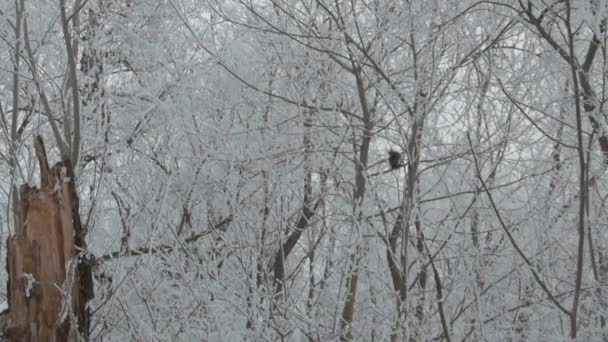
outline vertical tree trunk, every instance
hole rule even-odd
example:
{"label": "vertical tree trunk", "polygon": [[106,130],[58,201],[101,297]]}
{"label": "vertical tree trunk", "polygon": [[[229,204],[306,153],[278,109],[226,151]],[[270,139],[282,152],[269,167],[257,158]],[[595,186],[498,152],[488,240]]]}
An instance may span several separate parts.
{"label": "vertical tree trunk", "polygon": [[11,341],[30,342],[62,341],[70,342],[79,340],[79,323],[88,322],[86,307],[89,295],[82,295],[81,280],[90,285],[88,281],[79,274],[82,268],[79,264],[77,250],[81,248],[77,242],[82,235],[78,213],[78,198],[75,190],[71,164],[67,161],[58,163],[51,169],[48,164],[42,139],[38,137],[35,143],[35,150],[40,166],[40,190],[25,184],[20,186],[20,199],[17,211],[17,224],[14,235],[8,238],[7,270],[9,277],[7,286],[8,294],[8,312],[4,313],[3,333]]}

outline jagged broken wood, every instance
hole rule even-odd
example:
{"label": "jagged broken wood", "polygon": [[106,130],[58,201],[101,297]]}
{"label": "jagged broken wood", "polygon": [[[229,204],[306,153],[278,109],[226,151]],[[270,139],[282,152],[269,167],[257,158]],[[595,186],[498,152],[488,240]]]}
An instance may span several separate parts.
{"label": "jagged broken wood", "polygon": [[11,341],[30,342],[63,341],[67,342],[78,341],[88,331],[89,313],[85,303],[92,297],[92,285],[90,281],[90,274],[78,261],[78,251],[84,247],[83,233],[78,212],[78,198],[73,177],[72,167],[69,161],[62,161],[50,169],[42,139],[37,137],[35,143],[35,151],[39,163],[41,184],[39,189],[25,184],[20,187],[15,233],[8,238],[7,262],[8,282],[8,311],[3,314],[2,332]]}

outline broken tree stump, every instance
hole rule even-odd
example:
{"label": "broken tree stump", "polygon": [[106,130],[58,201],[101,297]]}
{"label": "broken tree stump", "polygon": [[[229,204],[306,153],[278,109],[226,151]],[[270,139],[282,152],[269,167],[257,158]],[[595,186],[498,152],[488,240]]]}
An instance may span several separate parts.
{"label": "broken tree stump", "polygon": [[[8,311],[3,314],[3,330],[5,337],[11,341],[28,342],[44,342],[48,341],[67,342],[79,341],[88,331],[89,311],[85,304],[92,296],[92,284],[89,273],[83,275],[83,263],[78,261],[78,251],[84,248],[84,235],[78,212],[78,199],[71,165],[69,161],[62,161],[50,169],[42,139],[37,137],[35,143],[35,150],[40,168],[40,190],[25,184],[20,186],[15,233],[8,238],[7,262],[8,282]],[[91,270],[85,266],[84,271]]]}

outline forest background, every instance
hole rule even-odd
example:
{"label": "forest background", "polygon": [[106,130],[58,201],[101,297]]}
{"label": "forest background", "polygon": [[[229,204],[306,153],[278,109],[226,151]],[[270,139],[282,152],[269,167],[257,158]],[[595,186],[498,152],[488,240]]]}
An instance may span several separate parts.
{"label": "forest background", "polygon": [[[418,1],[392,0],[8,0],[0,2],[0,258],[6,258],[6,239],[13,231],[19,184],[38,182],[33,145],[36,134],[44,137],[51,160],[69,159],[74,166],[88,250],[79,252],[94,261],[95,298],[91,301],[91,341],[583,341],[608,341],[608,255],[607,210],[608,124],[606,108],[608,3],[600,0],[440,0]],[[386,161],[389,149],[402,152],[402,166],[392,169]]]}

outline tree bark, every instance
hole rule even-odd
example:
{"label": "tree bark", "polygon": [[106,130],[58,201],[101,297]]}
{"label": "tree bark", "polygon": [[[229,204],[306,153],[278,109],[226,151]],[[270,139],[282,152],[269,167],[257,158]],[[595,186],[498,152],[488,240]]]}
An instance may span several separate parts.
{"label": "tree bark", "polygon": [[79,324],[88,326],[86,303],[90,296],[81,288],[81,284],[93,285],[81,273],[83,268],[78,261],[78,250],[83,247],[77,242],[82,236],[82,229],[78,215],[78,199],[70,163],[66,161],[57,163],[53,168],[49,168],[42,138],[36,137],[35,150],[40,166],[41,189],[24,184],[20,188],[20,199],[17,211],[17,221],[14,235],[8,238],[7,270],[9,277],[7,284],[8,300],[8,311],[3,314],[2,332],[11,341],[30,342],[61,341],[71,342],[80,340]]}

